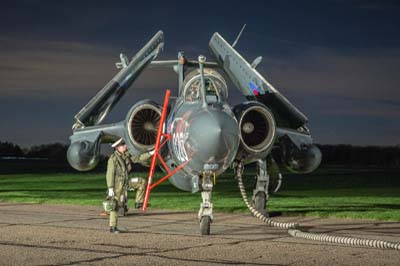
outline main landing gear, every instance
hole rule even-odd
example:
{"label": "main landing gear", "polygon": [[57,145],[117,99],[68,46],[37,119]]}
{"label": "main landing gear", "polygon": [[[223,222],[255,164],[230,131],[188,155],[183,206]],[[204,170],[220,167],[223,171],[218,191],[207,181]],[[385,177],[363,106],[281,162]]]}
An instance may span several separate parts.
{"label": "main landing gear", "polygon": [[253,189],[252,205],[255,209],[265,216],[268,216],[268,213],[266,209],[266,204],[269,198],[269,192],[268,187],[269,189],[270,178],[267,172],[267,164],[266,160],[261,160],[261,159],[257,161],[257,169],[256,182],[254,190]]}

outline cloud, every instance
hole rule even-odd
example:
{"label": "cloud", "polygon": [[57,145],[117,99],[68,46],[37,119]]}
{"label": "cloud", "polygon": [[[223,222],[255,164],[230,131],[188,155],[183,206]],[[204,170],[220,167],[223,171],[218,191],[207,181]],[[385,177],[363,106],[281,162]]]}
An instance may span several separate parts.
{"label": "cloud", "polygon": [[[119,52],[123,51],[130,57],[140,48],[137,43],[135,48],[120,47],[108,45],[67,41],[36,41],[2,37],[0,41],[0,85],[1,95],[21,97],[28,97],[61,96],[75,98],[86,98],[92,96],[105,85],[117,72],[114,65],[119,58]],[[273,85],[283,93],[289,95],[298,92],[310,97],[327,94],[339,96],[386,101],[400,98],[400,76],[397,71],[400,67],[400,50],[370,50],[345,52],[319,47],[309,47],[296,54],[292,54],[287,57],[283,55],[272,55],[265,52],[264,61],[259,67],[259,72],[265,76]],[[132,86],[137,90],[146,90],[150,88],[175,88],[177,78],[174,72],[168,69],[147,69]],[[200,50],[194,46],[185,48],[196,53]],[[161,54],[161,58],[175,58],[177,55],[165,55]]]}
{"label": "cloud", "polygon": [[363,119],[369,117],[381,117],[387,119],[397,119],[400,115],[400,104],[394,105],[395,101],[379,101],[364,99],[359,99],[351,97],[340,97],[328,94],[324,96],[314,97],[307,109],[308,112],[316,114],[322,117],[324,116],[328,118],[329,116],[342,117],[349,119],[358,118]]}
{"label": "cloud", "polygon": [[[123,47],[109,46],[76,42],[62,41],[39,41],[10,38],[0,38],[0,92],[2,96],[27,97],[38,97],[59,96],[75,98],[92,96],[106,84],[118,71],[115,67],[115,63],[119,58],[120,51],[130,51],[126,53],[129,58],[133,56],[132,50],[136,51],[140,48],[130,49]],[[144,72],[135,83],[134,86],[141,89],[153,88],[161,85],[172,86],[176,78],[172,71],[152,69]]]}
{"label": "cloud", "polygon": [[354,53],[335,51],[329,49],[315,48],[290,58],[276,57],[267,58],[268,66],[261,71],[268,73],[272,83],[279,87],[285,88],[289,91],[300,90],[305,93],[314,94],[323,94],[327,93],[335,95],[382,100],[392,100],[394,97],[399,98],[400,94],[399,86],[400,82],[400,75],[398,75],[398,69],[400,69],[400,50],[376,50],[354,51]]}

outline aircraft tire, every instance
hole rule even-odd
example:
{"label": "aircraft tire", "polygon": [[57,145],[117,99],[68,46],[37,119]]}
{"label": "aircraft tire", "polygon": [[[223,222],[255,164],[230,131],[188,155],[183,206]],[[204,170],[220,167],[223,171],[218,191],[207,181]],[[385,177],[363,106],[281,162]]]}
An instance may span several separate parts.
{"label": "aircraft tire", "polygon": [[268,213],[266,209],[266,202],[267,204],[266,196],[264,192],[258,192],[255,197],[253,204],[254,208],[263,215],[267,217],[268,217]]}
{"label": "aircraft tire", "polygon": [[200,221],[200,231],[201,235],[210,235],[210,230],[211,218],[208,216],[203,216]]}

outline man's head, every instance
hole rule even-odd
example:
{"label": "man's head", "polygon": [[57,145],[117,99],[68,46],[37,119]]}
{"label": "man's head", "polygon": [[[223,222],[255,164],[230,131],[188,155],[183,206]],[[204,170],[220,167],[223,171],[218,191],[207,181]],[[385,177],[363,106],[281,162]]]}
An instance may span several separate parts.
{"label": "man's head", "polygon": [[116,148],[119,152],[123,154],[124,153],[127,151],[127,147],[126,144],[122,144],[124,145],[120,145],[117,147]]}
{"label": "man's head", "polygon": [[119,152],[121,153],[125,153],[127,149],[127,147],[124,140],[121,137],[120,139],[113,143],[112,146],[114,148]]}

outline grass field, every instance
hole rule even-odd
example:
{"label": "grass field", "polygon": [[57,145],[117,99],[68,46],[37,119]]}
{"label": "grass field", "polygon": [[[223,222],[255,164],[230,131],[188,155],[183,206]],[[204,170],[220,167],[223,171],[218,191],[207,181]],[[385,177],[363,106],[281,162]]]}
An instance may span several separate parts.
{"label": "grass field", "polygon": [[[298,215],[327,217],[368,218],[372,219],[400,221],[400,169],[389,170],[375,169],[358,169],[324,168],[308,175],[284,175],[284,183],[280,191],[269,200],[269,210],[287,215]],[[63,204],[98,205],[101,209],[101,203],[105,196],[106,187],[104,174],[82,173],[74,174],[22,174],[0,175],[0,201]],[[197,211],[201,200],[200,193],[193,194],[180,191],[167,182],[165,182],[152,191],[150,199],[152,208]],[[215,211],[226,212],[248,212],[242,200],[232,173],[228,173],[218,179],[213,194],[213,202]],[[254,173],[248,171],[245,178],[248,188],[248,195],[250,196]],[[134,194],[130,191],[130,197],[134,199]],[[147,172],[141,175],[146,176]],[[129,205],[133,205],[133,200]]]}

